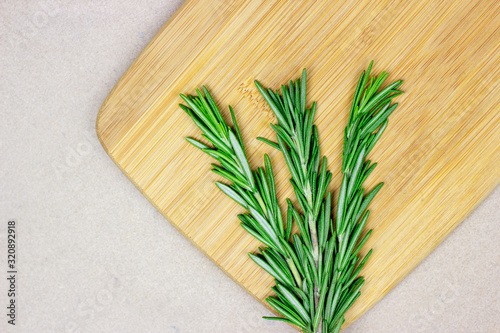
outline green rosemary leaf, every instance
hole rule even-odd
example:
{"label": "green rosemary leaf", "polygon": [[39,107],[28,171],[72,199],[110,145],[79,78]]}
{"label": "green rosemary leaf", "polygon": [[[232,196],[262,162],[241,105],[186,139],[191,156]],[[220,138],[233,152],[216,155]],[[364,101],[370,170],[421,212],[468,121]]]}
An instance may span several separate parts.
{"label": "green rosemary leaf", "polygon": [[314,286],[312,280],[313,279],[308,279],[305,284],[305,289],[307,290],[307,294],[311,296],[308,298],[310,310],[310,314],[311,318],[314,318],[315,310],[315,303],[314,290]]}
{"label": "green rosemary leaf", "polygon": [[308,157],[311,151],[311,142],[315,136],[309,135],[314,132],[313,131],[313,122],[316,111],[316,102],[314,102],[312,107],[313,108],[309,109],[309,114],[308,121],[305,127],[306,138],[305,143],[305,156]]}
{"label": "green rosemary leaf", "polygon": [[290,154],[290,160],[294,167],[298,175],[298,182],[301,186],[301,188],[306,186],[305,185],[307,180],[307,174],[304,174],[303,166],[300,155],[298,153],[295,149],[291,149],[287,152]]}
{"label": "green rosemary leaf", "polygon": [[[373,65],[373,61],[371,61],[367,70],[366,73],[364,71],[362,75],[363,77],[363,79],[361,87],[363,88],[365,87],[370,76],[370,73]],[[361,100],[360,105],[364,105],[364,98],[367,92],[366,90],[361,90],[360,92],[360,96],[357,98],[361,98]]]}
{"label": "green rosemary leaf", "polygon": [[277,270],[265,260],[264,260],[260,257],[251,253],[249,253],[250,258],[261,267],[278,280],[285,284],[288,283],[286,276],[281,272],[282,271]]}
{"label": "green rosemary leaf", "polygon": [[360,134],[361,137],[365,137],[367,134],[372,132],[385,122],[389,115],[394,111],[398,104],[396,103],[389,107],[389,103],[387,103],[382,110],[377,113],[364,128],[362,132]]}
{"label": "green rosemary leaf", "polygon": [[293,128],[293,117],[290,112],[286,105],[286,101],[279,98],[279,94],[276,90],[276,93],[270,94],[277,105],[277,106],[283,116],[284,120],[286,123],[288,129]]}
{"label": "green rosemary leaf", "polygon": [[340,296],[341,288],[338,288],[337,285],[332,283],[328,291],[327,302],[326,300],[325,310],[324,314],[326,319],[329,321],[333,321],[333,318],[335,314],[336,305],[339,297]]}
{"label": "green rosemary leaf", "polygon": [[223,125],[217,120],[215,115],[211,110],[209,104],[202,94],[200,90],[196,88],[196,91],[198,95],[200,103],[199,102],[200,109],[202,112],[205,111],[204,113],[217,130],[217,132],[222,132],[223,130]]}
{"label": "green rosemary leaf", "polygon": [[[327,192],[327,196],[325,200],[325,204],[323,222],[324,223],[323,234],[324,235],[320,236],[320,241],[321,239],[324,241],[320,242],[320,246],[321,248],[325,247],[325,245],[328,239],[328,234],[329,230],[333,229],[332,223],[331,212],[331,207],[332,199],[331,192]],[[334,246],[333,241],[332,242],[332,246]]]}
{"label": "green rosemary leaf", "polygon": [[289,130],[289,128],[283,115],[278,108],[270,96],[262,87],[256,80],[255,83],[258,89],[276,116],[279,120],[282,125],[285,129]]}
{"label": "green rosemary leaf", "polygon": [[341,230],[343,229],[342,224],[345,206],[347,187],[347,181],[348,175],[344,174],[341,186],[340,194],[339,196],[337,210],[337,225],[336,230]]}
{"label": "green rosemary leaf", "polygon": [[280,146],[276,143],[272,141],[262,137],[257,137],[257,140],[261,141],[265,143],[278,150],[280,150]]}
{"label": "green rosemary leaf", "polygon": [[301,178],[299,176],[298,172],[295,167],[294,163],[292,161],[290,156],[289,151],[285,146],[279,135],[277,138],[286,162],[290,172],[292,175],[292,179],[296,181],[296,182],[300,182]]}
{"label": "green rosemary leaf", "polygon": [[236,133],[241,147],[243,147],[243,143],[239,127],[238,126],[234,113],[234,111],[230,105],[229,108],[230,111],[233,124]]}
{"label": "green rosemary leaf", "polygon": [[336,333],[340,332],[341,327],[344,323],[346,318],[342,317],[337,322],[335,325],[336,326],[331,327],[331,329],[332,333]]}
{"label": "green rosemary leaf", "polygon": [[240,205],[246,208],[247,205],[243,198],[236,193],[232,188],[222,183],[218,182],[215,183],[218,188],[228,196]]}
{"label": "green rosemary leaf", "polygon": [[323,157],[323,161],[321,169],[321,173],[319,179],[319,185],[317,190],[315,191],[317,196],[316,201],[314,208],[314,217],[316,220],[317,216],[318,218],[320,205],[323,199],[331,179],[331,174],[327,169],[327,161],[326,157]]}
{"label": "green rosemary leaf", "polygon": [[302,301],[302,303],[306,311],[309,311],[307,301],[309,297],[303,290],[297,287],[292,287],[293,291],[297,297],[299,297]]}
{"label": "green rosemary leaf", "polygon": [[344,285],[342,289],[342,292],[344,292],[350,288],[352,288],[353,284],[356,285],[357,282],[363,280],[363,278],[358,276],[357,274],[353,274],[352,272],[356,264],[357,260],[358,259],[354,258],[351,265],[348,273],[345,278],[350,277],[350,279],[345,282],[343,282]]}
{"label": "green rosemary leaf", "polygon": [[363,282],[359,284],[359,286],[351,293],[349,298],[345,301],[343,303],[341,306],[340,310],[336,311],[338,313],[336,317],[334,317],[334,321],[338,320],[347,310],[361,294],[359,291],[364,284],[364,279]]}
{"label": "green rosemary leaf", "polygon": [[287,212],[286,219],[287,217],[286,227],[285,240],[287,241],[290,239],[293,225],[293,212],[292,210],[293,206],[290,201],[287,206]]}
{"label": "green rosemary leaf", "polygon": [[362,147],[357,160],[351,173],[349,183],[347,189],[346,196],[347,200],[350,200],[355,189],[354,186],[356,183],[356,179],[359,177],[360,171],[364,163],[365,155],[365,147]]}
{"label": "green rosemary leaf", "polygon": [[247,207],[252,217],[254,217],[258,224],[270,238],[275,246],[275,248],[278,248],[279,246],[278,236],[275,231],[269,223],[258,211],[251,207]]}
{"label": "green rosemary leaf", "polygon": [[[346,282],[345,282],[343,287],[342,288],[341,292],[344,292],[345,297],[350,294],[356,291],[356,289],[360,288],[360,286],[359,285],[364,283],[364,279],[362,277],[358,277],[358,275],[362,268],[365,264],[367,260],[370,256],[372,252],[372,250],[370,250],[370,251],[365,257],[361,263],[357,267],[355,272],[351,273],[349,271],[349,275],[345,277],[351,276],[351,278]],[[351,272],[355,265],[356,260],[352,260],[353,264],[350,266]],[[350,292],[345,293],[348,289],[349,291]]]}
{"label": "green rosemary leaf", "polygon": [[306,200],[304,193],[303,193],[301,188],[296,183],[294,180],[290,180],[291,183],[294,190],[296,194],[296,197],[299,203],[299,206],[305,211],[309,211],[310,209]]}
{"label": "green rosemary leaf", "polygon": [[306,276],[306,271],[303,264],[305,262],[304,253],[304,247],[301,241],[301,238],[296,234],[295,234],[291,237],[293,237],[293,243],[295,252],[298,259],[299,263],[297,266],[302,276]]}
{"label": "green rosemary leaf", "polygon": [[301,323],[297,322],[299,321],[294,321],[286,318],[280,317],[272,317],[264,316],[261,318],[269,320],[281,321],[294,325],[298,326],[303,329],[305,329],[305,323],[304,326],[301,326]]}
{"label": "green rosemary leaf", "polygon": [[342,265],[343,269],[341,273],[341,275],[339,279],[339,284],[343,285],[343,287],[341,291],[342,293],[347,287],[346,282],[351,275],[354,270],[356,266],[357,258],[353,258],[352,260],[348,261],[348,265]]}
{"label": "green rosemary leaf", "polygon": [[351,202],[350,206],[351,206],[348,212],[346,219],[351,225],[353,229],[355,225],[355,223],[358,221],[353,219],[353,216],[357,216],[363,200],[364,190],[363,188],[359,188],[352,201]]}
{"label": "green rosemary leaf", "polygon": [[273,216],[269,210],[273,208],[273,202],[271,198],[271,191],[268,185],[267,178],[262,168],[258,168],[255,179],[260,181],[259,182],[258,187],[260,190],[261,195],[264,201],[265,205],[264,207],[267,212],[268,217],[269,217]]}
{"label": "green rosemary leaf", "polygon": [[221,126],[224,130],[222,134],[224,134],[224,136],[227,136],[227,129],[225,125],[225,122],[213,98],[206,87],[204,85],[202,88],[206,99],[210,107],[207,111],[213,113],[217,119],[218,121],[222,126]]}
{"label": "green rosemary leaf", "polygon": [[194,103],[193,99],[181,94],[181,97],[188,105],[194,112],[202,121],[212,133],[219,133],[218,129],[215,123],[208,116],[207,118],[207,113],[202,110],[196,103]]}
{"label": "green rosemary leaf", "polygon": [[[295,100],[295,93],[294,84],[292,80],[290,80],[288,84],[289,94],[290,99],[292,104]],[[293,107],[289,110],[295,113],[295,110]],[[297,117],[297,116],[298,115],[294,114],[294,118]]]}
{"label": "green rosemary leaf", "polygon": [[202,150],[206,149],[209,150],[210,148],[204,144],[194,139],[187,137],[186,140],[187,141],[197,148],[201,149]]}
{"label": "green rosemary leaf", "polygon": [[[223,168],[227,170],[237,170],[238,166],[236,162],[229,156],[227,154],[220,150],[208,149],[202,149],[203,152],[216,159],[220,162]],[[245,180],[241,178],[239,179],[243,182],[245,182]]]}
{"label": "green rosemary leaf", "polygon": [[[319,217],[317,220],[318,241],[320,252],[323,250],[327,235],[329,229],[325,220],[325,216],[324,212],[325,208],[325,203],[322,203],[321,206]],[[319,262],[321,263],[321,259]],[[325,231],[326,228],[326,233]]]}
{"label": "green rosemary leaf", "polygon": [[188,113],[197,126],[202,130],[205,136],[213,145],[217,147],[217,149],[220,149],[226,152],[229,152],[230,150],[229,146],[218,138],[217,136],[213,134],[209,128],[195,115],[190,111],[188,111]]}
{"label": "green rosemary leaf", "polygon": [[385,89],[376,95],[370,100],[368,101],[366,105],[363,105],[363,109],[362,113],[364,113],[368,112],[380,102],[392,93],[392,89],[397,89],[402,83],[402,81],[398,81],[394,83],[385,88]]}
{"label": "green rosemary leaf", "polygon": [[317,271],[313,256],[311,251],[306,251],[305,254],[305,256],[308,261],[309,265],[311,268],[313,280],[316,283],[320,280],[319,277],[318,271]]}
{"label": "green rosemary leaf", "polygon": [[[290,257],[291,258],[286,260],[289,261],[289,260],[293,261],[294,266],[292,266],[288,264],[288,267],[292,267],[291,270],[292,275],[297,284],[297,286],[301,286],[301,281],[302,279],[300,275],[304,275],[303,272],[301,265],[300,267],[300,262],[295,251],[289,243],[289,242],[281,238],[280,239],[281,245],[285,250],[285,251]],[[297,272],[292,269],[294,267],[296,268],[298,272]]]}
{"label": "green rosemary leaf", "polygon": [[362,240],[353,252],[352,251],[351,257],[355,257],[359,251],[365,243],[370,236],[372,232],[372,230],[369,230],[365,236],[364,236]]}
{"label": "green rosemary leaf", "polygon": [[[364,70],[358,81],[355,92],[353,100],[349,117],[348,125],[346,129],[351,127],[353,119],[355,119],[357,115],[359,100],[362,90],[364,86],[363,85],[365,73]],[[344,139],[344,143],[346,143],[347,139]],[[345,145],[344,147],[344,152],[345,150]]]}
{"label": "green rosemary leaf", "polygon": [[[250,223],[243,222],[239,224],[250,234],[255,238],[267,246],[270,247],[274,246],[272,242],[265,235],[261,230],[258,231],[254,229],[253,225]],[[239,218],[242,219],[240,214]]]}
{"label": "green rosemary leaf", "polygon": [[260,247],[259,249],[268,264],[270,265],[283,276],[286,277],[286,281],[289,282],[289,285],[294,285],[294,280],[293,273],[289,270],[288,264],[283,258],[283,257],[271,248],[261,249]]}
{"label": "green rosemary leaf", "polygon": [[[299,115],[303,115],[303,114],[300,109],[300,103],[301,93],[299,87],[299,81],[301,80],[296,80],[294,84],[295,84],[295,101],[294,106],[297,114]],[[299,124],[303,123],[302,120],[301,118]],[[304,104],[305,106],[305,101]]]}
{"label": "green rosemary leaf", "polygon": [[323,272],[322,271],[325,281],[329,281],[332,274],[332,270],[334,261],[335,249],[335,240],[336,239],[332,238],[326,243],[325,247],[325,251],[326,255],[325,258],[326,266]]}
{"label": "green rosemary leaf", "polygon": [[[293,140],[289,135],[283,128],[282,126],[278,125],[271,124],[271,127],[274,129],[278,136],[278,138],[279,139],[281,139],[288,147],[292,147],[293,145]],[[278,139],[278,145],[279,145],[280,149],[286,148],[286,146],[282,144],[281,145]]]}
{"label": "green rosemary leaf", "polygon": [[281,284],[277,284],[277,289],[279,292],[280,298],[282,297],[287,300],[301,317],[301,318],[304,322],[309,324],[310,323],[310,319],[307,312],[299,300],[285,287]]}
{"label": "green rosemary leaf", "polygon": [[290,92],[287,86],[286,85],[282,85],[282,91],[283,95],[282,101],[283,109],[287,117],[290,128],[291,128],[297,123],[297,119],[295,119],[295,116],[293,110],[293,106],[292,99],[290,96]]}
{"label": "green rosemary leaf", "polygon": [[384,131],[387,126],[388,122],[387,119],[380,127],[373,137],[373,138],[370,143],[368,148],[367,151],[370,152],[373,148]]}
{"label": "green rosemary leaf", "polygon": [[334,318],[331,323],[332,323],[330,327],[334,325],[335,328],[331,328],[336,332],[339,332],[342,324],[346,321],[343,317],[344,314],[347,310],[355,301],[360,295],[360,291],[356,294],[352,294],[350,299],[349,297],[349,302],[347,302],[343,305],[341,309],[337,310],[337,314]]}
{"label": "green rosemary leaf", "polygon": [[292,309],[281,302],[277,299],[273,297],[270,297],[265,300],[270,304],[270,305],[280,313],[290,320],[293,324],[298,326],[302,328],[306,328],[307,324],[302,321],[297,313]]}
{"label": "green rosemary leaf", "polygon": [[360,222],[360,223],[357,224],[351,237],[351,239],[347,248],[347,253],[352,253],[354,247],[357,242],[362,230],[363,230],[365,224],[367,220],[369,214],[367,213]]}
{"label": "green rosemary leaf", "polygon": [[302,73],[302,77],[300,81],[301,83],[301,87],[300,92],[301,90],[300,103],[302,112],[304,113],[306,109],[306,69],[303,69]]}
{"label": "green rosemary leaf", "polygon": [[365,163],[365,169],[363,173],[363,175],[356,183],[355,188],[361,188],[362,185],[377,165],[377,163],[371,164],[370,166],[370,161],[367,161],[367,163]]}
{"label": "green rosemary leaf", "polygon": [[310,238],[309,231],[305,224],[305,221],[303,221],[301,216],[292,204],[291,201],[287,200],[289,204],[291,207],[294,219],[299,229],[300,233],[302,237],[301,238],[304,242],[304,244],[310,248],[312,247],[311,243],[310,242]]}
{"label": "green rosemary leaf", "polygon": [[213,168],[212,171],[217,174],[238,185],[246,189],[247,190],[251,190],[251,188],[246,184],[239,177],[234,175],[230,173],[224,169],[214,164],[212,164]]}
{"label": "green rosemary leaf", "polygon": [[385,183],[379,183],[363,200],[361,205],[358,211],[358,213],[353,220],[353,221],[357,221],[359,219],[366,209],[375,196],[384,184]]}
{"label": "green rosemary leaf", "polygon": [[239,141],[236,137],[233,132],[229,132],[229,138],[237,158],[249,182],[250,188],[252,188],[255,186],[254,181],[251,170],[250,169],[246,155],[242,148]]}
{"label": "green rosemary leaf", "polygon": [[254,209],[258,209],[259,208],[259,204],[253,193],[251,192],[246,188],[244,188],[238,185],[233,183],[231,186],[245,201],[247,205],[253,207]]}

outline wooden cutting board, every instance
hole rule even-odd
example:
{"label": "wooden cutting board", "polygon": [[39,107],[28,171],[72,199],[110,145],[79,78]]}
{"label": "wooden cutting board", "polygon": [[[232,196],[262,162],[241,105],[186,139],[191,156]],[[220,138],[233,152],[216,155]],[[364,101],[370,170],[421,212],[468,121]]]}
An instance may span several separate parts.
{"label": "wooden cutting board", "polygon": [[318,101],[317,119],[322,153],[327,156],[333,176],[331,189],[338,194],[343,133],[358,76],[374,58],[374,73],[388,70],[390,80],[403,79],[405,94],[396,99],[401,104],[391,118],[388,128],[370,158],[380,163],[368,181],[368,188],[383,180],[386,184],[372,204],[369,225],[375,231],[364,249],[374,248],[374,253],[363,272],[367,280],[361,296],[347,315],[347,324],[352,322],[384,296],[436,247],[500,182],[500,1],[352,1],[244,1],[188,0],[167,23],[134,62],[105,100],[97,118],[97,133],[105,150],[125,174],[164,216],[235,281],[261,301],[269,294],[272,279],[248,258],[247,252],[256,251],[259,244],[240,227],[236,215],[244,211],[215,188],[216,175],[210,172],[211,159],[187,143],[185,136],[200,138],[200,132],[179,108],[179,93],[190,93],[203,84],[210,89],[228,120],[228,103],[234,107],[252,167],[263,165],[263,153],[269,153],[277,175],[279,198],[293,197],[283,159],[278,153],[255,139],[258,135],[274,139],[269,123],[275,121],[253,84],[254,79],[275,89],[288,80],[297,78],[304,67],[308,69],[308,102]]}

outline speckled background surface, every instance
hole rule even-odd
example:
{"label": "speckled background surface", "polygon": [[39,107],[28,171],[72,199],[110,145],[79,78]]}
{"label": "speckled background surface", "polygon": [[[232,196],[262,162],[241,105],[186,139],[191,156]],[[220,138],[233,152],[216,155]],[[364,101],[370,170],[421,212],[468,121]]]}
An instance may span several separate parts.
{"label": "speckled background surface", "polygon": [[[113,86],[147,43],[180,5],[182,0],[110,1],[69,1],[57,0],[25,1],[3,0],[0,5],[0,310],[0,332],[295,332],[288,325],[262,320],[261,315],[271,315],[259,303],[221,272],[162,217],[133,186],[106,155],[95,134],[94,125],[99,107]],[[379,303],[349,328],[345,332],[500,332],[500,259],[499,254],[500,188],[497,188],[433,253]],[[16,326],[7,325],[6,226],[9,219],[17,220],[18,253],[17,306]]]}

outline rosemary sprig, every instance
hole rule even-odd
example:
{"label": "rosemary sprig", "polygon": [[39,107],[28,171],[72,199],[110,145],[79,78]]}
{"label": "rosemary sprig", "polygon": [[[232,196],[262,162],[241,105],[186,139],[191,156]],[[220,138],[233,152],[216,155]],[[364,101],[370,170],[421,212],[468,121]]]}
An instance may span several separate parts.
{"label": "rosemary sprig", "polygon": [[315,333],[321,324],[323,310],[325,303],[329,280],[329,272],[332,268],[332,260],[335,249],[335,242],[329,238],[331,221],[331,192],[325,195],[332,176],[331,172],[327,170],[327,159],[323,156],[320,169],[320,154],[318,134],[316,127],[313,123],[316,107],[315,102],[310,109],[306,109],[306,70],[302,74],[302,79],[292,82],[288,86],[282,85],[281,93],[270,90],[266,91],[256,80],[255,84],[278,119],[278,124],[272,126],[277,136],[278,148],[283,154],[292,177],[291,182],[302,213],[298,212],[289,201],[295,221],[299,228],[301,237],[296,237],[295,243],[303,245],[300,251],[313,260],[305,260],[302,264],[304,271],[312,271],[312,274],[307,274],[305,290],[313,290],[314,308],[314,316],[312,316],[312,329]]}
{"label": "rosemary sprig", "polygon": [[249,255],[255,262],[267,271],[278,281],[285,285],[294,286],[302,286],[302,280],[296,266],[297,259],[293,250],[288,241],[291,235],[292,225],[291,220],[285,224],[282,218],[282,214],[276,194],[275,183],[270,160],[267,154],[264,159],[265,168],[260,167],[256,171],[252,172],[247,160],[239,128],[232,108],[229,106],[234,128],[234,130],[225,123],[220,112],[208,90],[203,86],[204,95],[197,89],[197,96],[186,96],[181,94],[181,98],[186,102],[187,106],[181,104],[180,106],[203,132],[202,136],[212,144],[213,149],[192,138],[187,138],[188,142],[219,161],[220,165],[212,164],[214,172],[232,183],[228,185],[219,182],[215,183],[223,192],[249,212],[238,216],[244,229],[268,247],[260,250],[263,256]]}
{"label": "rosemary sprig", "polygon": [[[345,135],[342,170],[343,178],[338,201],[336,223],[332,222],[331,193],[327,191],[332,175],[327,169],[326,157],[320,158],[318,132],[313,123],[316,107],[314,102],[311,108],[306,108],[306,70],[302,74],[302,79],[281,87],[281,91],[266,90],[256,81],[257,87],[277,117],[279,124],[271,125],[276,132],[278,144],[263,138],[259,139],[280,150],[283,154],[292,177],[291,182],[300,208],[300,212],[289,199],[285,224],[277,199],[273,174],[269,157],[265,154],[265,167],[252,172],[247,161],[239,129],[233,111],[230,107],[234,130],[225,123],[213,99],[204,87],[204,95],[197,89],[198,96],[181,96],[188,106],[180,105],[203,132],[202,136],[212,143],[213,149],[189,137],[188,141],[220,162],[220,166],[213,164],[214,171],[232,183],[228,185],[217,182],[217,186],[225,193],[249,212],[239,216],[243,227],[266,246],[259,255],[250,254],[251,258],[275,278],[276,285],[273,289],[277,296],[267,298],[268,303],[284,317],[269,317],[299,326],[304,332],[338,332],[344,322],[344,314],[359,296],[364,279],[358,275],[370,255],[371,249],[362,260],[358,256],[359,251],[370,235],[371,230],[359,241],[360,237],[369,214],[367,207],[382,185],[378,185],[368,194],[364,196],[363,182],[376,166],[365,159],[386,127],[388,117],[398,104],[391,104],[392,98],[402,93],[398,88],[403,82],[399,80],[378,92],[387,76],[384,72],[376,78],[369,79],[372,62],[367,71],[362,73],[357,86]],[[294,220],[300,233],[292,235],[292,224]]]}
{"label": "rosemary sprig", "polygon": [[357,254],[370,235],[370,230],[357,244],[369,214],[368,205],[383,185],[379,184],[368,194],[364,196],[363,182],[377,165],[365,160],[387,126],[388,117],[398,104],[391,105],[392,98],[402,93],[397,89],[403,82],[398,81],[377,92],[387,77],[385,72],[376,78],[372,78],[367,86],[373,61],[367,71],[362,73],[357,86],[345,135],[342,172],[343,178],[338,202],[335,228],[332,223],[333,217],[330,209],[331,192],[325,193],[331,178],[331,173],[326,170],[326,157],[322,158],[322,166],[319,170],[319,148],[317,128],[312,124],[316,108],[315,102],[310,110],[305,108],[306,84],[306,70],[302,74],[302,79],[281,87],[281,91],[266,90],[256,81],[256,85],[278,120],[278,124],[272,125],[277,137],[277,144],[266,139],[259,138],[282,152],[292,176],[291,182],[302,213],[294,212],[295,220],[299,227],[301,236],[296,238],[304,244],[302,252],[309,251],[315,265],[309,265],[309,269],[315,269],[314,281],[306,280],[310,284],[314,283],[314,310],[313,332],[338,332],[344,321],[343,315],[359,296],[364,279],[357,276],[371,254],[371,249],[361,261]]}

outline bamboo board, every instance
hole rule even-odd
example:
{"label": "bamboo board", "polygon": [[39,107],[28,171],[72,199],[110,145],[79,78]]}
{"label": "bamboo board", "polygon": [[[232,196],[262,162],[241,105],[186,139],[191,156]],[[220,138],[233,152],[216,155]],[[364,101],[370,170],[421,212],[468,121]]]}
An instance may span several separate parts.
{"label": "bamboo board", "polygon": [[278,182],[278,195],[281,201],[293,196],[282,156],[254,138],[260,136],[275,138],[269,125],[274,119],[253,84],[254,78],[271,88],[299,76],[302,68],[308,68],[308,102],[318,101],[317,119],[322,153],[327,156],[333,176],[331,188],[336,196],[340,182],[340,155],[349,106],[359,74],[374,58],[376,73],[386,69],[390,74],[389,80],[404,79],[405,94],[396,99],[401,104],[392,116],[387,129],[370,157],[380,163],[368,180],[368,189],[381,181],[387,183],[372,204],[369,225],[375,231],[364,249],[374,248],[374,253],[363,272],[367,280],[360,298],[346,315],[348,325],[384,296],[438,245],[500,182],[500,1],[328,1],[232,1],[188,0],[161,30],[134,62],[105,100],[97,119],[97,133],[106,152],[137,187],[166,218],[234,280],[261,301],[269,294],[272,279],[248,259],[247,252],[256,251],[259,244],[240,227],[236,215],[243,211],[216,189],[214,182],[218,177],[209,171],[212,160],[183,140],[189,135],[200,139],[200,132],[178,107],[180,93],[191,93],[203,83],[209,88],[228,120],[228,104],[234,106],[252,167],[263,165],[263,153],[270,153]]}

